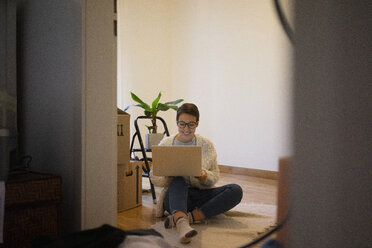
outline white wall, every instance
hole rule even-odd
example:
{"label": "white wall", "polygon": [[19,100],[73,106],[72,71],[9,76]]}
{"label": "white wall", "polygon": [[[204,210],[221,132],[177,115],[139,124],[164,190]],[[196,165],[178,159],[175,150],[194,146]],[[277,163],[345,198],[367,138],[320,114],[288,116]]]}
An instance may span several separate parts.
{"label": "white wall", "polygon": [[[120,106],[128,105],[134,103],[129,97],[130,89],[148,101],[153,100],[160,89],[169,101],[182,97],[187,102],[193,102],[198,105],[202,118],[197,132],[213,140],[218,153],[219,164],[276,171],[278,157],[291,154],[291,108],[291,73],[290,69],[291,54],[289,42],[279,23],[271,1],[245,1],[241,0],[227,1],[220,0],[216,1],[165,1],[129,1],[123,0],[124,11],[118,12],[121,17],[119,44],[121,48],[121,77],[119,82],[122,88]],[[173,111],[163,115],[171,127],[172,133],[176,131],[174,123],[175,114]],[[133,117],[138,116],[139,111],[129,110]]]}

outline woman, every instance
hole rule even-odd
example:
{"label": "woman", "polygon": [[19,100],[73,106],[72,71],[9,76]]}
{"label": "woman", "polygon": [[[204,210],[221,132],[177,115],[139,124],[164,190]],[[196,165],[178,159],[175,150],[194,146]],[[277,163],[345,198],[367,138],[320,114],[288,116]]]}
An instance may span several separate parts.
{"label": "woman", "polygon": [[242,195],[242,190],[240,186],[236,184],[231,184],[218,187],[214,187],[219,178],[219,169],[217,163],[217,154],[211,141],[195,133],[199,123],[199,112],[197,106],[191,103],[185,103],[178,109],[176,118],[178,129],[178,133],[164,138],[159,145],[197,145],[202,147],[202,171],[200,177],[166,177],[154,176],[151,171],[150,175],[153,183],[157,186],[163,187],[157,206],[156,217],[163,217],[165,209],[170,215],[165,219],[164,224],[167,229],[176,226],[180,239],[181,243],[187,243],[191,241],[191,238],[197,235],[197,231],[190,226],[190,224],[201,222],[211,217],[225,212],[233,208],[241,201]]}

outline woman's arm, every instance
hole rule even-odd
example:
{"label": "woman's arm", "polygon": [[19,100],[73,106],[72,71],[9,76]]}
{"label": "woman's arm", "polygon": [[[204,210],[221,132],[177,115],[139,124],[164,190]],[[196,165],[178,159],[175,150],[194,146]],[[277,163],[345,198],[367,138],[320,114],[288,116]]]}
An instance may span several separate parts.
{"label": "woman's arm", "polygon": [[[150,175],[151,181],[155,186],[161,187],[166,186],[167,183],[169,183],[169,177],[162,176],[158,176],[154,175],[153,174],[152,168],[150,171]],[[173,135],[169,137],[165,137],[160,141],[159,145],[170,145],[172,144],[173,136],[175,135]]]}
{"label": "woman's arm", "polygon": [[166,185],[168,182],[168,177],[162,176],[157,176],[153,175],[153,171],[151,169],[150,171],[150,177],[151,181],[155,186],[162,187],[166,186]]}
{"label": "woman's arm", "polygon": [[217,162],[217,155],[215,150],[212,143],[211,145],[210,143],[209,154],[206,163],[205,169],[203,168],[206,174],[206,179],[203,181],[201,181],[201,184],[206,186],[210,187],[215,185],[219,179],[219,168]]}
{"label": "woman's arm", "polygon": [[197,178],[193,177],[190,178],[191,184],[196,187],[203,188],[209,188],[215,185],[219,179],[219,168],[217,162],[217,154],[212,142],[205,138],[200,137],[199,139],[202,139],[201,145],[202,147],[203,158],[202,163],[202,170],[204,171],[205,175]]}

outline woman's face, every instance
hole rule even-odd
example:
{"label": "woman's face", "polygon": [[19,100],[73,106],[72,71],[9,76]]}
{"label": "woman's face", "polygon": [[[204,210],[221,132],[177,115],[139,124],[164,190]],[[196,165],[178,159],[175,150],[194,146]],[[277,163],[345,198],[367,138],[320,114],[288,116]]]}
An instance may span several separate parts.
{"label": "woman's face", "polygon": [[198,125],[198,122],[196,121],[196,117],[192,115],[185,113],[181,113],[183,114],[180,114],[177,122],[178,130],[179,134],[178,132],[177,139],[180,141],[185,143],[187,142],[191,142],[194,137],[194,134],[196,129]]}

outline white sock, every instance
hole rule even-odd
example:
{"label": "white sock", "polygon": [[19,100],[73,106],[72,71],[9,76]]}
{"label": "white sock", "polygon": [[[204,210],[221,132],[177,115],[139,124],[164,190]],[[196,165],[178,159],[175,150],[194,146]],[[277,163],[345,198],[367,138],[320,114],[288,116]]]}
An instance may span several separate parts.
{"label": "white sock", "polygon": [[189,226],[189,219],[186,217],[180,217],[176,222],[176,227],[179,234],[181,244],[182,243],[188,243],[192,240],[190,239],[196,235],[197,235],[197,231]]}

